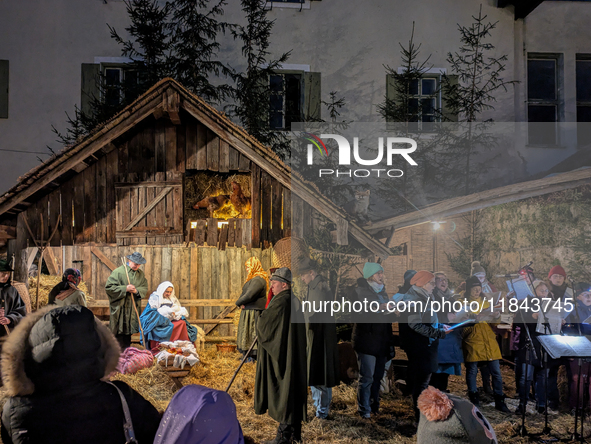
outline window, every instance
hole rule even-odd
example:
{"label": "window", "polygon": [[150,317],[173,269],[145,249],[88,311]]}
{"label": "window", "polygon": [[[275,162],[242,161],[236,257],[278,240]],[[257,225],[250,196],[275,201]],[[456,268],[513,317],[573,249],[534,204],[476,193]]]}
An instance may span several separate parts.
{"label": "window", "polygon": [[285,129],[290,130],[292,122],[302,122],[302,74],[286,74],[278,73],[270,76],[270,89],[271,93],[270,100],[270,128],[275,129]]}
{"label": "window", "polygon": [[441,96],[439,90],[440,76],[437,77],[425,77],[418,80],[415,80],[410,83],[409,92],[410,96],[408,110],[410,116],[410,121],[417,122],[435,122],[439,120],[437,113],[441,108]]}
{"label": "window", "polygon": [[[398,92],[403,85],[398,85],[395,76],[388,74],[386,78],[386,89],[387,107],[384,116],[388,122],[404,121],[419,122],[419,130],[428,132],[431,125],[421,125],[424,123],[443,122],[458,122],[457,113],[452,112],[447,103],[441,89],[442,76],[446,74],[446,68],[431,68],[423,73],[421,78],[410,82],[408,92],[409,98],[408,107],[405,109],[402,99]],[[446,75],[451,84],[458,84],[458,75]],[[401,74],[405,73],[405,68],[399,67],[397,71]]]}
{"label": "window", "polygon": [[310,0],[267,0],[265,3],[265,9],[271,10],[274,8],[292,8],[301,10],[304,9],[310,9]]}
{"label": "window", "polygon": [[9,60],[0,60],[0,118],[4,119],[8,118],[8,107],[9,103],[8,101],[9,97],[8,93],[9,85]]}
{"label": "window", "polygon": [[[96,99],[104,99],[105,103],[111,106],[116,107],[124,102],[130,102],[135,98],[138,82],[138,72],[130,66],[131,59],[122,57],[95,57],[95,63],[89,64],[82,64],[81,97],[81,110],[86,114],[92,113],[92,102]],[[123,95],[129,93],[129,97]]]}
{"label": "window", "polygon": [[528,125],[528,144],[533,145],[557,145],[557,125],[548,124],[561,120],[561,99],[560,95],[561,73],[561,56],[556,54],[529,54],[527,65],[528,123],[545,123],[541,125]]}
{"label": "window", "polygon": [[[102,66],[102,75],[104,100],[107,105],[116,106],[122,103],[124,98],[128,102],[134,99],[133,91],[138,83],[138,78],[137,71],[123,65],[116,66],[109,65],[105,66]],[[123,95],[125,94],[132,94],[128,97]]]}
{"label": "window", "polygon": [[321,90],[320,73],[301,71],[291,71],[308,65],[292,65],[288,70],[274,73],[269,78],[270,94],[269,123],[270,129],[285,130],[290,130],[292,123],[307,121],[318,121],[321,116]]}
{"label": "window", "polygon": [[591,55],[583,55],[577,54],[576,59],[576,104],[577,122],[582,124],[577,125],[577,138],[579,146],[591,144],[591,124],[587,123],[591,121]]}

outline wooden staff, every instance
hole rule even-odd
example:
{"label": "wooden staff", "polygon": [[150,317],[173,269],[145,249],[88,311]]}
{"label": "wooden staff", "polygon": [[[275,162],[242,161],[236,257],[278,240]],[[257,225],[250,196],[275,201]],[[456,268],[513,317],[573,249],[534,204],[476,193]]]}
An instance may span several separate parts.
{"label": "wooden staff", "polygon": [[[148,347],[146,342],[144,333],[142,328],[140,319],[138,311],[134,300],[132,295],[132,304],[138,320],[138,323],[142,338],[144,347]],[[125,270],[127,275],[128,285],[131,285],[130,280],[129,274],[127,268],[127,266],[123,257],[121,259]]]}
{"label": "wooden staff", "polygon": [[240,364],[234,373],[233,376],[224,392],[228,392],[236,377],[239,372],[249,356],[258,340],[258,336],[255,336],[255,339],[254,339],[252,344],[243,358]]}

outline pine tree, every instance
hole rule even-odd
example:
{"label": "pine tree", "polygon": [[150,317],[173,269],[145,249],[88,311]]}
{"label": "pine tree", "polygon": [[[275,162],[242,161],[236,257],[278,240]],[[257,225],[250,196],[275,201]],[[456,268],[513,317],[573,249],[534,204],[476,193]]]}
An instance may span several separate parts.
{"label": "pine tree", "polygon": [[[422,100],[417,100],[418,86],[424,76],[432,67],[429,63],[430,55],[421,61],[420,52],[421,45],[414,42],[415,25],[413,21],[411,36],[406,47],[399,42],[400,49],[401,71],[384,64],[388,80],[388,90],[383,102],[378,105],[378,112],[388,123],[388,130],[400,137],[411,138],[421,143],[421,149],[413,154],[418,166],[409,167],[405,165],[400,166],[404,173],[399,186],[395,187],[390,183],[381,182],[376,191],[381,200],[397,211],[409,210],[426,203],[424,194],[416,193],[416,189],[427,188],[431,182],[431,175],[427,173],[428,167],[432,164],[429,158],[431,151],[437,140],[430,135],[425,139],[425,134],[433,129],[433,123],[421,122],[424,109]],[[430,96],[422,96],[426,100],[434,99],[439,93],[437,87]],[[437,108],[430,110],[436,118],[440,118],[441,110]],[[408,198],[409,194],[413,194],[413,199]]]}
{"label": "pine tree", "polygon": [[242,9],[247,19],[246,25],[237,27],[232,31],[234,38],[242,42],[242,54],[246,60],[246,67],[244,71],[236,75],[236,104],[229,108],[231,113],[237,117],[246,131],[261,142],[270,146],[280,155],[285,157],[289,151],[289,143],[285,135],[281,132],[271,130],[269,119],[269,108],[271,93],[269,78],[289,57],[289,52],[281,55],[273,60],[269,51],[270,39],[274,21],[269,19],[263,3],[258,0],[241,0]]}
{"label": "pine tree", "polygon": [[[390,78],[393,87],[394,97],[386,95],[383,102],[378,105],[378,112],[387,122],[402,122],[407,123],[418,122],[421,116],[421,104],[419,101],[418,106],[413,106],[412,100],[413,96],[411,92],[413,88],[431,67],[428,63],[430,58],[430,54],[424,61],[419,61],[420,50],[421,44],[415,46],[414,39],[414,21],[411,36],[407,48],[399,42],[401,57],[402,72],[387,65],[384,65],[387,74]],[[435,91],[432,96],[436,95],[438,91]]]}
{"label": "pine tree", "polygon": [[[52,128],[60,143],[68,145],[88,134],[98,125],[107,120],[134,100],[162,78],[171,77],[179,81],[190,90],[212,104],[219,104],[234,93],[232,86],[212,79],[233,78],[233,70],[217,59],[219,48],[218,36],[234,26],[218,19],[224,14],[225,0],[172,0],[164,3],[158,0],[125,0],[130,23],[126,30],[130,37],[126,40],[118,34],[117,30],[108,25],[113,39],[122,46],[122,56],[130,58],[132,62],[126,66],[125,78],[122,83],[109,85],[102,74],[96,79],[99,95],[90,99],[90,113],[85,113],[76,107],[74,118],[68,117],[68,127],[63,134]],[[105,99],[110,96],[118,99],[111,101]]]}
{"label": "pine tree", "polygon": [[447,61],[451,67],[451,72],[458,76],[459,82],[454,82],[450,76],[444,75],[442,79],[442,91],[449,111],[459,116],[459,121],[467,124],[459,126],[459,135],[448,131],[445,147],[437,152],[439,173],[450,178],[456,178],[456,186],[462,186],[464,195],[474,190],[474,180],[478,167],[472,163],[477,146],[490,149],[496,145],[496,139],[488,133],[486,124],[476,124],[484,111],[494,110],[495,94],[500,90],[507,90],[507,86],[516,81],[506,81],[500,76],[505,69],[506,54],[499,57],[489,56],[495,48],[488,40],[497,23],[487,22],[487,16],[482,14],[482,4],[478,16],[473,16],[474,22],[468,27],[458,25],[461,44],[458,52],[448,54]]}
{"label": "pine tree", "polygon": [[223,6],[227,4],[225,0],[213,0],[214,4],[210,6],[211,0],[173,0],[171,4],[170,39],[171,37],[170,75],[190,90],[208,102],[218,104],[233,94],[232,86],[227,84],[215,84],[211,83],[211,77],[222,78],[232,78],[234,73],[232,69],[217,59],[220,44],[218,40],[218,35],[225,32],[235,26],[219,19],[224,13]]}

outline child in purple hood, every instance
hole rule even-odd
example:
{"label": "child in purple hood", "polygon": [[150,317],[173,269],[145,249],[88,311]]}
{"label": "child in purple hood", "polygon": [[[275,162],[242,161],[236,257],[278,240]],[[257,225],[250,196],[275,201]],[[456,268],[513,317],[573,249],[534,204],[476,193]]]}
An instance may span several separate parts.
{"label": "child in purple hood", "polygon": [[230,396],[225,392],[198,385],[188,385],[179,390],[173,397],[164,414],[154,440],[154,444],[182,444],[186,443],[197,444],[244,444],[244,437],[236,415],[236,407]]}

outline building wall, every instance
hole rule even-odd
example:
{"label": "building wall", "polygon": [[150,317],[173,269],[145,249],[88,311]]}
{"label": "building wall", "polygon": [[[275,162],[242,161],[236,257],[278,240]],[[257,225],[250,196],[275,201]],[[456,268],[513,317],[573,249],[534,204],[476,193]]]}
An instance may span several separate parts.
{"label": "building wall", "polygon": [[[322,99],[327,101],[329,91],[337,91],[348,103],[341,116],[350,121],[380,121],[376,106],[383,100],[385,92],[385,66],[400,67],[400,42],[407,42],[415,22],[415,42],[421,45],[421,57],[431,56],[429,63],[436,68],[451,69],[446,61],[447,53],[459,47],[458,23],[468,26],[478,11],[478,4],[468,0],[442,0],[402,1],[376,0],[364,4],[351,0],[340,0],[337,5],[330,1],[319,1],[305,4],[311,8],[302,10],[282,8],[275,3],[268,16],[275,21],[271,50],[275,55],[292,50],[288,64],[309,65],[309,71],[321,73]],[[75,105],[80,105],[81,63],[93,63],[96,57],[120,57],[120,48],[110,37],[107,22],[123,34],[127,21],[124,2],[116,0],[61,0],[50,4],[37,0],[23,2],[0,2],[0,58],[10,61],[9,118],[0,120],[0,148],[44,152],[46,145],[58,146],[51,131],[51,124],[63,132],[66,128],[64,111],[72,114]],[[496,9],[496,1],[487,0],[482,7],[489,20],[498,22],[491,41],[496,47],[495,55],[507,54],[506,78],[520,80],[520,84],[498,94],[494,109],[483,116],[500,122],[523,121],[523,96],[526,84],[522,50],[565,52],[565,61],[572,61],[575,52],[591,53],[591,29],[586,22],[591,6],[584,2],[545,2],[524,21],[514,21],[511,8]],[[0,192],[5,191],[25,172],[37,163],[36,155],[4,152],[0,169]],[[548,164],[568,157],[575,150],[571,147],[546,150],[519,148],[519,154],[528,160],[527,170],[531,174],[547,168]],[[222,48],[222,56],[238,69],[241,65],[240,45],[228,37]],[[565,74],[566,119],[572,121],[573,73],[570,66]],[[237,1],[226,6],[225,20],[236,22],[243,20]]]}

